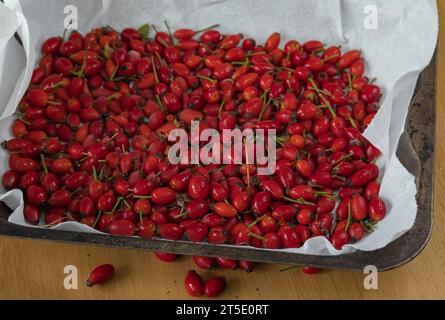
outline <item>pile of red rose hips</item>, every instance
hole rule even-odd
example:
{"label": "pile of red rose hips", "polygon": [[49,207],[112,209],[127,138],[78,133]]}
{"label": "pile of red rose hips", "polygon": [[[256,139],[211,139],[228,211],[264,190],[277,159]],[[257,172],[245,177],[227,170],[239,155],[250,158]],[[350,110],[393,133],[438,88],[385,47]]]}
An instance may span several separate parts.
{"label": "pile of red rose hips", "polygon": [[[380,152],[361,135],[380,108],[381,90],[365,76],[365,62],[360,51],[353,50],[343,54],[339,46],[326,47],[319,41],[300,42],[290,40],[280,49],[281,35],[274,32],[262,46],[240,34],[224,35],[212,28],[197,32],[183,28],[172,34],[155,30],[154,38],[149,37],[150,27],[146,25],[137,30],[129,28],[119,33],[110,27],[96,28],[84,36],[73,31],[67,39],[53,37],[43,42],[41,59],[33,74],[30,87],[20,104],[12,128],[13,139],[2,144],[10,152],[9,169],[2,177],[3,186],[8,190],[20,188],[25,194],[24,216],[27,222],[36,225],[43,221],[48,227],[67,221],[76,221],[114,235],[150,238],[157,236],[167,239],[220,244],[248,245],[268,249],[299,248],[311,237],[323,236],[330,240],[336,249],[362,239],[386,214],[385,204],[379,197],[379,169],[374,163]],[[192,119],[200,121],[200,130],[211,128],[219,130],[239,128],[276,129],[278,133],[277,171],[271,176],[257,176],[255,165],[171,165],[167,158],[169,132],[179,127],[189,130]]]}

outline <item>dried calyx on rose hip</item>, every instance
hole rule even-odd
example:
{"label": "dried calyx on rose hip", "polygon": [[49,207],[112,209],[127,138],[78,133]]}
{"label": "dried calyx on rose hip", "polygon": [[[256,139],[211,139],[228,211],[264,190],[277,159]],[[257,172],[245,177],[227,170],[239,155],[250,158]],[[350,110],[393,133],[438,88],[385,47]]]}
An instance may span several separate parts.
{"label": "dried calyx on rose hip", "polygon": [[[95,28],[85,35],[73,31],[67,38],[51,37],[43,43],[39,63],[32,76],[31,85],[19,105],[16,118],[12,125],[13,138],[2,145],[10,152],[9,171],[3,174],[2,183],[7,190],[20,189],[25,193],[24,217],[29,224],[53,226],[66,221],[76,221],[107,233],[120,236],[160,237],[175,241],[185,239],[194,242],[241,245],[270,249],[299,248],[311,237],[326,236],[337,249],[361,239],[386,215],[386,205],[379,197],[379,169],[374,163],[380,152],[360,134],[370,124],[380,107],[381,89],[366,77],[365,54],[357,50],[344,51],[338,46],[328,46],[315,40],[304,43],[292,40],[282,45],[280,33],[273,33],[263,45],[239,34],[224,35],[214,28],[197,31],[182,29],[172,33],[160,31],[149,35],[149,28],[116,30],[110,27]],[[167,155],[173,144],[167,138],[171,131],[180,128],[190,134],[193,120],[199,122],[199,130],[263,129],[268,133],[276,129],[277,162],[275,171],[269,176],[259,175],[260,165],[235,163],[220,165],[172,164]],[[211,261],[200,258],[194,260],[205,269],[217,265],[235,269],[239,263],[220,259]],[[259,141],[244,145],[243,154],[258,147]],[[157,253],[165,261],[174,261],[176,255]],[[211,296],[220,281],[215,280],[207,289]],[[240,262],[238,266],[248,272],[253,267],[248,263]],[[204,141],[193,141],[196,146],[204,146]]]}

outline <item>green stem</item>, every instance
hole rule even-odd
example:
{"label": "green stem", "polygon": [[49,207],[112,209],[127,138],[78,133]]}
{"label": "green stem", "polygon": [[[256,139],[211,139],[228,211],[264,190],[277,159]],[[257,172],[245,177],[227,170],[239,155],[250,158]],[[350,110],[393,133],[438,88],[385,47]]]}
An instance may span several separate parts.
{"label": "green stem", "polygon": [[110,77],[110,81],[114,81],[115,78],[119,69],[119,65],[116,65],[115,69],[113,71],[112,75]]}
{"label": "green stem", "polygon": [[295,72],[294,71],[296,70],[290,69],[292,68],[282,67],[278,67],[277,69],[281,71]]}
{"label": "green stem", "polygon": [[258,52],[254,52],[246,54],[246,56],[251,57],[249,56],[261,55],[266,54],[268,53],[264,51],[260,51]]}
{"label": "green stem", "polygon": [[124,205],[128,208],[131,208],[131,206],[124,198],[123,201]]}
{"label": "green stem", "polygon": [[249,229],[250,229],[256,225],[263,219],[267,216],[265,215],[261,216],[261,217],[257,219],[246,227]]}
{"label": "green stem", "polygon": [[258,122],[259,122],[262,120],[262,116],[263,117],[265,112],[270,105],[273,100],[271,97],[263,107],[258,118]]}
{"label": "green stem", "polygon": [[349,120],[353,128],[356,129],[358,128],[356,123],[352,117],[350,117]]}
{"label": "green stem", "polygon": [[95,166],[93,166],[93,177],[96,182],[98,179],[97,172]]}
{"label": "green stem", "polygon": [[220,105],[218,112],[218,118],[221,119],[222,111],[225,105],[225,100],[223,100]]}

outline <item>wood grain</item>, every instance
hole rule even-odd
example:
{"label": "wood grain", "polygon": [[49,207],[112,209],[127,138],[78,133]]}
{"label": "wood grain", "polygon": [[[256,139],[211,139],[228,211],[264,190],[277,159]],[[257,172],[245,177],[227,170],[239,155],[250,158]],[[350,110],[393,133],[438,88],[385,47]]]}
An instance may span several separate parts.
{"label": "wood grain", "polygon": [[[0,238],[0,299],[187,299],[183,286],[183,281],[186,271],[195,267],[190,258],[184,258],[178,263],[167,265],[160,262],[149,252],[61,244],[4,238]],[[445,141],[445,128],[442,124],[445,118],[445,42],[445,24],[442,24],[439,45],[439,72],[438,86],[436,163],[435,218],[433,236],[427,247],[417,259],[402,268],[388,272],[379,275],[379,289],[374,291],[365,290],[363,286],[364,274],[336,271],[326,271],[315,277],[309,277],[296,270],[280,273],[281,266],[261,266],[251,274],[245,274],[239,271],[213,271],[208,273],[227,276],[228,288],[221,298],[226,299],[445,299],[445,268],[445,235],[445,175],[444,171],[445,155],[445,145],[439,142]],[[101,263],[110,263],[116,266],[118,271],[115,279],[104,287],[87,288],[81,281],[87,277],[91,268]],[[64,277],[63,270],[66,265],[75,265],[79,271],[79,289],[70,291],[64,289],[63,284]],[[445,2],[439,1],[441,21],[445,21]]]}

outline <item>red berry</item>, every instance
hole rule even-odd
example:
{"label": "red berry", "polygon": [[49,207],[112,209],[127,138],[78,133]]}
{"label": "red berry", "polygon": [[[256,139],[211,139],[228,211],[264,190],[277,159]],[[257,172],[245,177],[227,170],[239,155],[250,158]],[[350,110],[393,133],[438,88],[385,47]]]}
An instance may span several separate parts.
{"label": "red berry", "polygon": [[167,253],[163,252],[155,252],[156,257],[160,260],[164,262],[170,263],[176,261],[178,257],[176,254]]}
{"label": "red berry", "polygon": [[311,275],[315,275],[321,272],[321,269],[313,267],[305,266],[303,268],[303,272],[306,274]]}
{"label": "red berry", "polygon": [[213,298],[219,296],[225,289],[226,284],[225,279],[224,277],[215,277],[209,279],[205,282],[203,292],[204,290],[204,295],[209,298]]}
{"label": "red berry", "polygon": [[213,258],[197,256],[194,256],[193,259],[194,263],[199,267],[203,269],[208,269],[206,270],[212,269],[215,265],[216,263],[214,259]]}
{"label": "red berry", "polygon": [[204,290],[204,286],[202,278],[194,271],[189,271],[186,276],[185,281],[185,287],[188,294],[193,297],[198,297],[202,296]]}
{"label": "red berry", "polygon": [[373,199],[368,203],[369,216],[374,222],[378,222],[382,220],[383,220],[386,215],[387,210],[386,207],[385,202],[380,199]]}
{"label": "red berry", "polygon": [[115,268],[111,265],[110,264],[107,264],[99,266],[92,271],[86,283],[88,285],[87,286],[91,287],[95,285],[98,285],[103,284],[109,281],[113,276],[115,272]]}

